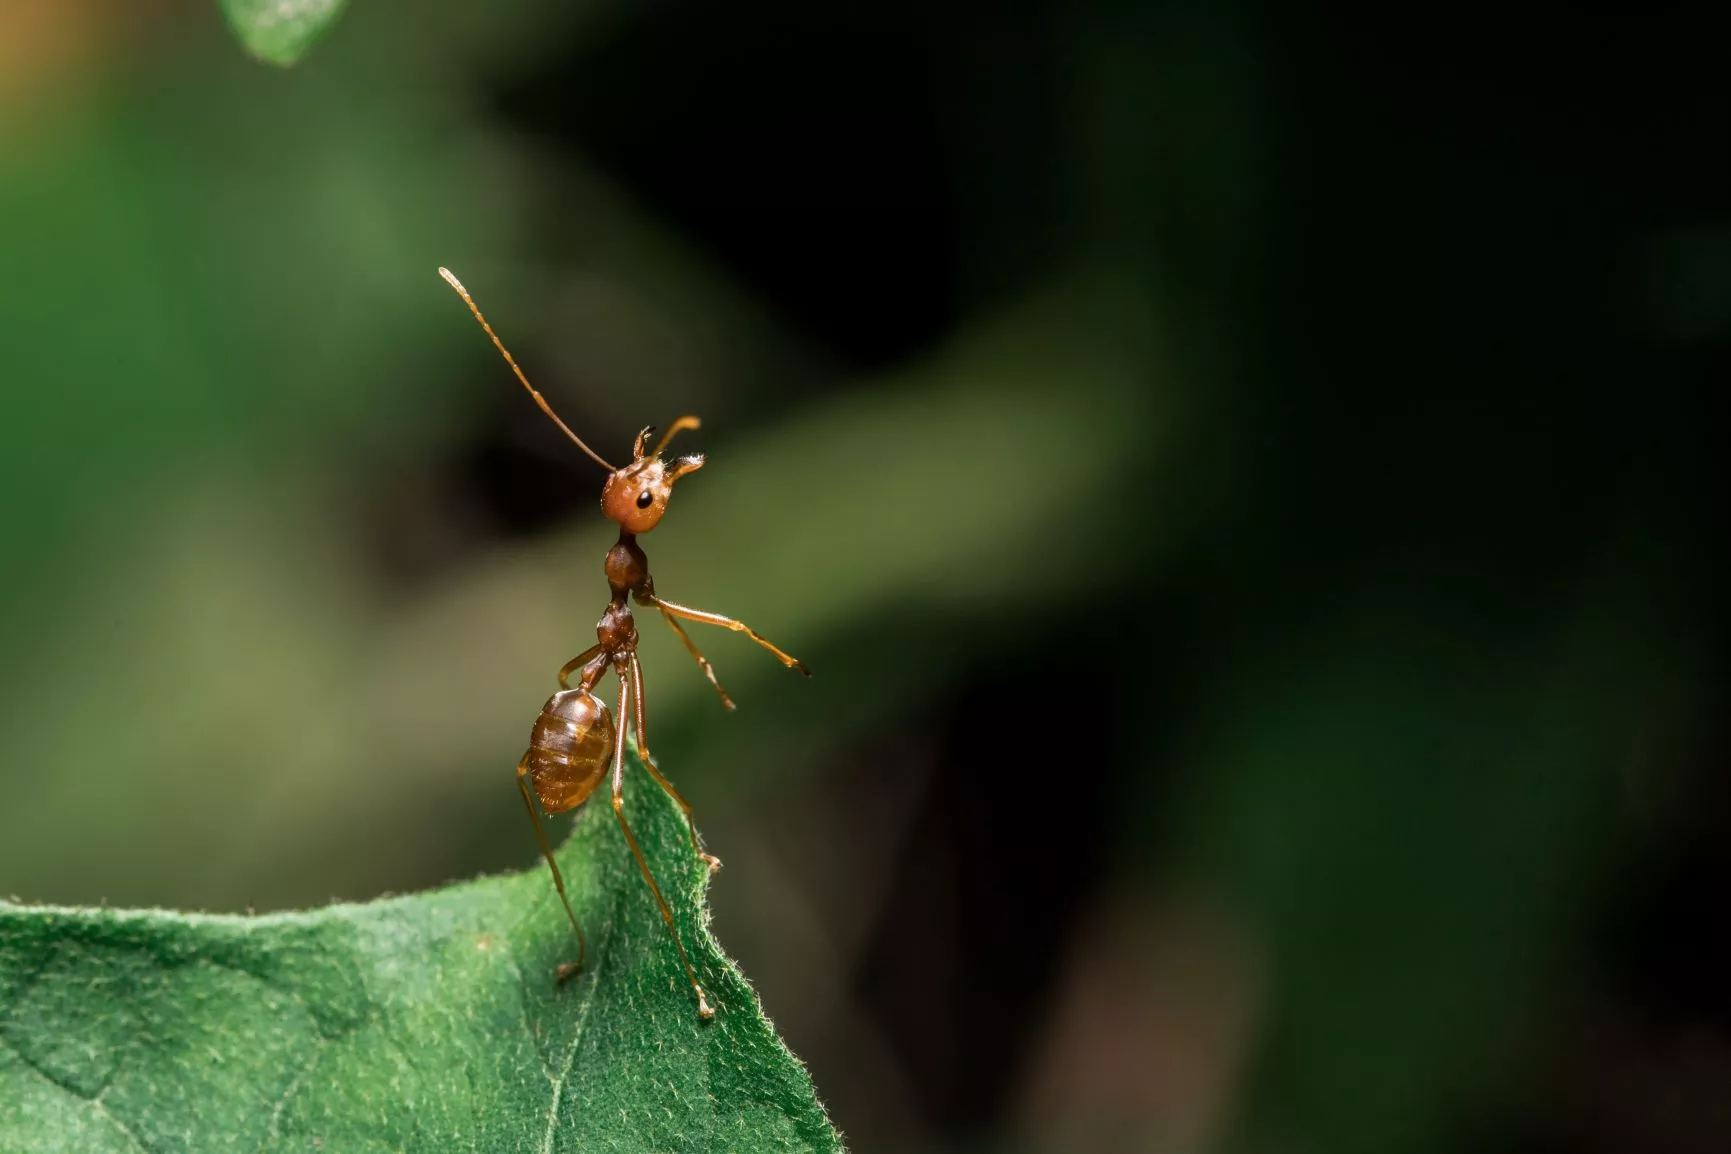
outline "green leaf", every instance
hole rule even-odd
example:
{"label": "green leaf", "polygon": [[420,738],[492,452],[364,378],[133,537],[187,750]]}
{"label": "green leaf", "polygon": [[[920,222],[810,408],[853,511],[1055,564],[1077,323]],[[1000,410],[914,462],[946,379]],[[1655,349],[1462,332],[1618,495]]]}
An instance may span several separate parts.
{"label": "green leaf", "polygon": [[553,974],[575,947],[544,867],[407,897],[285,915],[251,917],[0,905],[0,1150],[635,1151],[840,1150],[805,1071],[774,1034],[750,988],[710,935],[702,902],[706,879],[676,807],[645,775],[635,773],[626,811],[670,903],[716,1014],[702,1023],[670,938],[605,800],[589,805],[558,858],[589,940],[588,966],[561,987]]}
{"label": "green leaf", "polygon": [[224,17],[247,50],[261,60],[285,66],[294,64],[330,26],[345,5],[346,0],[219,0]]}

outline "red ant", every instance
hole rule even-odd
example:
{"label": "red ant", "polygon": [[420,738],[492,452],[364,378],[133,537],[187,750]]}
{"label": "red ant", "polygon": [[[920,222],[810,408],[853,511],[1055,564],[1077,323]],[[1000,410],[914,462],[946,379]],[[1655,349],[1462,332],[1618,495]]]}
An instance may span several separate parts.
{"label": "red ant", "polygon": [[[605,571],[612,598],[597,624],[597,643],[568,661],[557,673],[561,690],[548,699],[534,725],[529,748],[517,766],[517,781],[542,853],[579,944],[578,960],[558,967],[559,982],[582,969],[587,943],[566,895],[564,882],[532,800],[528,782],[548,815],[573,810],[592,796],[611,762],[611,804],[626,841],[666,923],[697,1000],[701,1019],[714,1015],[681,942],[670,910],[623,812],[623,774],[627,717],[633,721],[639,758],[645,769],[685,813],[694,850],[711,870],[721,862],[702,850],[690,807],[656,765],[648,747],[642,673],[636,652],[638,637],[629,600],[657,609],[690,653],[729,711],[736,707],[680,622],[680,618],[743,632],[787,666],[810,676],[804,665],[738,620],[667,601],[656,594],[646,557],[635,538],[655,528],[665,512],[674,482],[704,466],[703,454],[687,454],[664,463],[661,452],[679,432],[701,426],[696,416],[682,416],[646,451],[653,425],[637,434],[631,464],[618,469],[595,453],[565,424],[527,378],[459,280],[442,266],[438,272],[460,295],[537,405],[580,450],[609,472],[600,497],[603,514],[620,527],[619,538],[606,554]],[[618,726],[605,703],[590,692],[610,667],[619,677]],[[575,688],[568,678],[579,674]]]}

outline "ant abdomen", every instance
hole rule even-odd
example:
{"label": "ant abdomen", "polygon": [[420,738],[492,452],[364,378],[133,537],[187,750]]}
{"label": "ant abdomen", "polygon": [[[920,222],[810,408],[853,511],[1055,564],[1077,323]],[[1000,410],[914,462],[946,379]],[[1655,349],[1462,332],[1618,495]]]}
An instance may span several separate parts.
{"label": "ant abdomen", "polygon": [[547,813],[559,813],[575,808],[591,795],[605,774],[616,736],[613,719],[606,705],[588,691],[580,688],[556,692],[545,704],[534,725],[526,761],[536,794]]}

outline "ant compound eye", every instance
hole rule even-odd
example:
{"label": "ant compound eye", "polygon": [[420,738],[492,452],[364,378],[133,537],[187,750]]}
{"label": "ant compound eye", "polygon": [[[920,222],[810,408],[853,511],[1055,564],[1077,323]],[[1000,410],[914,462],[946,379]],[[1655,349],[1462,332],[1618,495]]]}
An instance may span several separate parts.
{"label": "ant compound eye", "polygon": [[654,503],[654,496],[647,488],[638,494],[635,503],[637,508],[642,509],[647,509]]}

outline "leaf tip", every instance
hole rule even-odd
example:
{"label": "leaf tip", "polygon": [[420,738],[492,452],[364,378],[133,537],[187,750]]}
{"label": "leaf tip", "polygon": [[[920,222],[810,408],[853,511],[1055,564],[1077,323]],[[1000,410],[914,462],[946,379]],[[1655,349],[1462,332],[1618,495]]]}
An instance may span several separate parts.
{"label": "leaf tip", "polygon": [[260,61],[282,67],[288,67],[296,63],[331,25],[346,4],[346,0],[219,0],[219,6],[227,23],[248,53]]}

